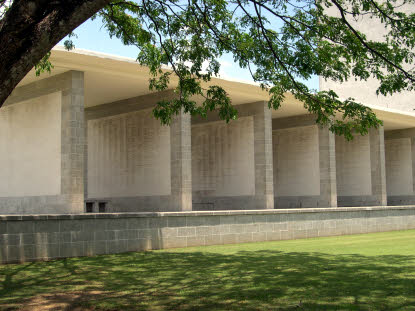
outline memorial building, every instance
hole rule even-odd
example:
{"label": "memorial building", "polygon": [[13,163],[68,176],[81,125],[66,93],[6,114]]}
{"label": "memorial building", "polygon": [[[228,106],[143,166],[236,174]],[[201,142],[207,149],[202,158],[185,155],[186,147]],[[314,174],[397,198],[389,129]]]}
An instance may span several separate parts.
{"label": "memorial building", "polygon": [[339,85],[320,80],[320,90],[332,88],[342,96],[353,97],[372,108],[384,125],[364,136],[356,135],[351,142],[336,136],[327,129],[316,124],[315,117],[305,110],[302,103],[288,94],[280,110],[269,110],[268,105],[268,94],[257,85],[214,78],[211,83],[224,87],[238,111],[238,119],[227,124],[212,112],[207,118],[195,117],[182,113],[174,117],[170,126],[164,126],[152,116],[152,109],[159,100],[175,97],[174,88],[161,92],[150,92],[148,86],[149,70],[137,64],[134,60],[81,50],[67,51],[56,47],[51,54],[52,72],[37,77],[32,70],[18,86],[0,110],[0,161],[2,165],[0,183],[0,214],[69,214],[109,212],[144,212],[241,210],[403,205],[415,204],[415,94],[403,93],[385,98],[376,98],[370,83],[350,82]]}

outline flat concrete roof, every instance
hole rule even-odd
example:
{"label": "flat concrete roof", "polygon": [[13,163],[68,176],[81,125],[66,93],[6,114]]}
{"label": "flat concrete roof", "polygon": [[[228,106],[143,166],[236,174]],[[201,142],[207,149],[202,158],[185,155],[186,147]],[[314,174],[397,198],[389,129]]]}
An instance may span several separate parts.
{"label": "flat concrete roof", "polygon": [[[67,51],[62,47],[56,47],[52,50],[51,61],[54,67],[51,73],[43,73],[37,78],[34,69],[22,80],[18,86],[22,86],[26,84],[71,70],[83,71],[85,76],[85,106],[90,107],[143,95],[150,94],[148,83],[150,76],[148,68],[138,64],[135,59],[79,49]],[[245,104],[260,101],[268,101],[270,95],[256,83],[247,81],[214,78],[207,85],[220,85],[227,91],[234,105]],[[401,129],[415,127],[415,113],[404,112],[394,109],[368,105],[384,123],[385,130]],[[307,114],[308,112],[304,107],[303,103],[294,98],[293,94],[287,93],[285,102],[280,109],[273,111],[273,118],[280,118]],[[171,89],[177,84],[177,77],[171,76]],[[170,70],[166,66],[164,70]]]}

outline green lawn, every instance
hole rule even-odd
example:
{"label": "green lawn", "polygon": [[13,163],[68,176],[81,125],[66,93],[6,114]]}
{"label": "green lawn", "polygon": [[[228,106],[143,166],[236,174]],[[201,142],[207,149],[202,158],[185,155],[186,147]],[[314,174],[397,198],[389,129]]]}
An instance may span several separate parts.
{"label": "green lawn", "polygon": [[406,231],[324,238],[178,249],[71,259],[13,265],[0,266],[0,309],[11,310],[48,310],[52,307],[79,310],[415,310],[415,230]]}

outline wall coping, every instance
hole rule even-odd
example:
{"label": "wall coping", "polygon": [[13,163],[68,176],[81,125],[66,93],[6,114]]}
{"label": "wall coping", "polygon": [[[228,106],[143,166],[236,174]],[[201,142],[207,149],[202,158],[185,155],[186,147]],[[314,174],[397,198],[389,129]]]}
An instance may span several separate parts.
{"label": "wall coping", "polygon": [[347,207],[325,208],[312,208],[290,209],[241,210],[208,211],[195,211],[173,212],[136,212],[114,213],[95,213],[73,214],[49,214],[27,215],[0,215],[0,221],[19,221],[42,220],[64,220],[87,219],[102,219],[125,218],[165,217],[176,216],[188,217],[197,216],[221,216],[244,215],[257,215],[280,214],[293,214],[310,213],[333,212],[349,212],[366,211],[389,210],[400,210],[411,209],[415,210],[415,205],[408,205],[406,206],[383,206],[361,207]]}

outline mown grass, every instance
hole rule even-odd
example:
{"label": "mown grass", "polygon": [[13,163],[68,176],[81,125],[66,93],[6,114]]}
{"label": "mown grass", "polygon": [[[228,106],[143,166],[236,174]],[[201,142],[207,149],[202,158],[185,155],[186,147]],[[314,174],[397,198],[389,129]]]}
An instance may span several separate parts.
{"label": "mown grass", "polygon": [[[326,238],[188,248],[69,259],[44,262],[0,266],[0,309],[19,309],[30,303],[37,296],[56,293],[78,293],[67,309],[75,308],[89,310],[415,310],[415,230]],[[45,299],[61,299],[55,295]]]}

